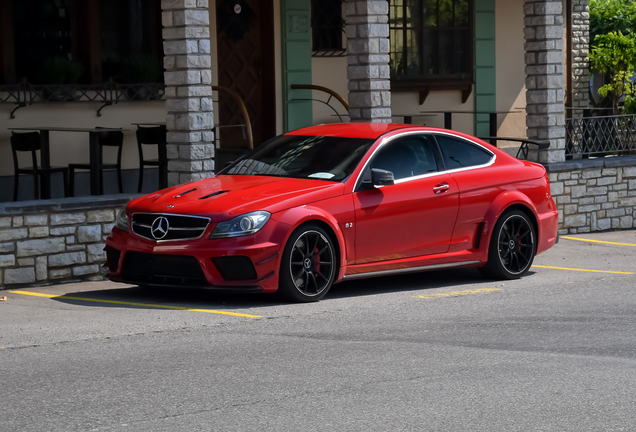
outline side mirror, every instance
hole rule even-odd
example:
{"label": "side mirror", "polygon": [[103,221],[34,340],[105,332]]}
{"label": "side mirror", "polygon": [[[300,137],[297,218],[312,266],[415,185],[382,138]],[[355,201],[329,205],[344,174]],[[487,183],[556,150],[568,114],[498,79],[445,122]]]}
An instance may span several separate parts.
{"label": "side mirror", "polygon": [[371,179],[373,186],[386,186],[394,184],[394,176],[392,172],[387,170],[377,169],[379,168],[371,168]]}

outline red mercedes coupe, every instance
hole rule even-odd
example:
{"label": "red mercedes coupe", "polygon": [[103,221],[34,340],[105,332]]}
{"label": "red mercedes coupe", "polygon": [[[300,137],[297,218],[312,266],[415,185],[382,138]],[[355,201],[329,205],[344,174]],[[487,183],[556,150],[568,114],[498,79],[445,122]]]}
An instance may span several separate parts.
{"label": "red mercedes coupe", "polygon": [[396,124],[370,123],[349,123],[307,127],[273,138],[224,168],[213,178],[179,185],[137,198],[118,214],[116,226],[107,240],[107,263],[109,279],[143,286],[194,287],[250,292],[278,293],[291,301],[316,301],[325,296],[333,284],[344,280],[466,266],[479,267],[487,276],[504,279],[520,278],[530,269],[534,256],[556,244],[558,214],[543,165],[519,160],[477,138],[454,131]]}

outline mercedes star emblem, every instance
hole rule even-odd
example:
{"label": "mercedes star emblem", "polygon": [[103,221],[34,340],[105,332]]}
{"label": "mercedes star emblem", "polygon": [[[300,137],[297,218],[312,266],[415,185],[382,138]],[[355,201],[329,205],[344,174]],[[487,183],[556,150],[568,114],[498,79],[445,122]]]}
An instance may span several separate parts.
{"label": "mercedes star emblem", "polygon": [[169,227],[169,223],[167,217],[157,217],[153,222],[151,228],[151,233],[154,238],[158,240],[165,238],[168,233]]}

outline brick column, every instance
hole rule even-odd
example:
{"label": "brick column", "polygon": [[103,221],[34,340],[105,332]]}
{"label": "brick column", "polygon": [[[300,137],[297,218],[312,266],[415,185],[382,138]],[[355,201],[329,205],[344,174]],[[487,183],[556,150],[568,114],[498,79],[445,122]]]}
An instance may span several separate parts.
{"label": "brick column", "polygon": [[589,0],[573,0],[572,24],[572,105],[574,108],[572,117],[583,117],[583,109],[589,108],[589,60],[588,55],[589,51],[590,33],[589,28],[590,24],[589,19]]}
{"label": "brick column", "polygon": [[527,116],[526,121],[528,139],[550,139],[551,145],[549,149],[540,151],[534,150],[530,152],[529,159],[543,163],[561,162],[565,160],[565,110],[564,69],[562,0],[524,0],[525,46]]}
{"label": "brick column", "polygon": [[167,113],[166,120],[167,126],[168,180],[169,186],[210,177],[214,175],[214,125],[211,80],[211,66],[208,0],[161,0],[164,45],[165,91]]}
{"label": "brick column", "polygon": [[389,47],[388,1],[360,0],[345,0],[346,14],[346,25],[348,60],[347,72],[349,95],[349,114],[352,121],[391,122],[391,99],[390,88]]}

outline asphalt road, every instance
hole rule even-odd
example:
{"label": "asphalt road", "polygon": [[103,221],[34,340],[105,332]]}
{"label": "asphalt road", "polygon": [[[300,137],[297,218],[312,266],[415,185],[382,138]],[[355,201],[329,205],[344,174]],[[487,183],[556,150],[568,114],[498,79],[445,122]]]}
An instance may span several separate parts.
{"label": "asphalt road", "polygon": [[634,230],[569,236],[554,248],[536,258],[531,274],[515,282],[484,280],[476,270],[465,269],[336,284],[327,298],[316,304],[280,304],[275,298],[257,295],[241,297],[193,291],[149,293],[133,287],[103,282],[62,285],[1,292],[9,301],[0,303],[0,431],[465,431],[636,431],[636,238]]}

